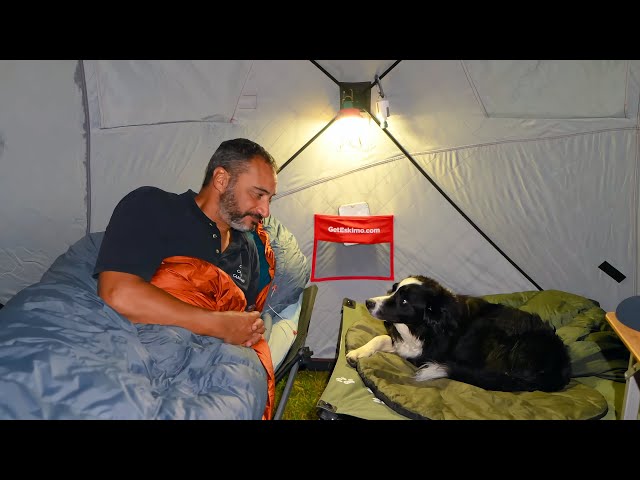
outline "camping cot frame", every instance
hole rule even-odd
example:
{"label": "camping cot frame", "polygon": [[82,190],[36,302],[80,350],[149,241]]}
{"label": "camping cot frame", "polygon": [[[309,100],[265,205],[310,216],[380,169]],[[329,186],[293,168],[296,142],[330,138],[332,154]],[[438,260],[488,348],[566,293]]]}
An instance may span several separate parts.
{"label": "camping cot frame", "polygon": [[288,374],[287,381],[277,405],[273,420],[281,420],[293,386],[299,368],[306,365],[313,352],[305,345],[313,309],[318,289],[317,285],[310,285],[304,288],[298,324],[297,335],[287,354],[275,373],[275,380],[277,384],[284,376]]}

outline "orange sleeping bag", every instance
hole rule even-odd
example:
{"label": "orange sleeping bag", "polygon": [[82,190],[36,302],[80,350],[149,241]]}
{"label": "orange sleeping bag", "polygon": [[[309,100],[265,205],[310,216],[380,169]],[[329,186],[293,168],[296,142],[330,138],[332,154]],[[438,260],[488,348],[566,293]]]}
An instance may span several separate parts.
{"label": "orange sleeping bag", "polygon": [[[217,311],[244,311],[247,305],[246,299],[243,292],[234,282],[228,274],[216,266],[204,260],[185,256],[174,256],[164,259],[162,263],[151,279],[151,283],[186,303],[197,306]],[[252,346],[267,373],[268,398],[262,420],[272,419],[275,400],[275,376],[270,349],[266,340],[263,338]],[[275,256],[270,246],[268,235],[260,223],[257,232],[265,246],[265,255],[270,267],[269,270],[270,278],[274,279],[275,269]],[[261,290],[256,300],[256,310],[262,311],[271,282]]]}

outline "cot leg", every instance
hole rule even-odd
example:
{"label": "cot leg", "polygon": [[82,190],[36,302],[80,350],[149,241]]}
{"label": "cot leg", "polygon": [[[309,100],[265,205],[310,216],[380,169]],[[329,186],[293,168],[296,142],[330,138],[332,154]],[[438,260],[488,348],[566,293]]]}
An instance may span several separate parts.
{"label": "cot leg", "polygon": [[287,381],[284,388],[273,419],[275,420],[279,420],[281,419],[296,376],[298,369],[299,369],[300,361],[296,361],[291,368],[288,375]]}
{"label": "cot leg", "polygon": [[640,406],[640,391],[639,387],[640,367],[640,363],[635,363],[634,355],[630,355],[629,367],[625,375],[626,381],[623,405],[622,410],[622,420],[637,420]]}

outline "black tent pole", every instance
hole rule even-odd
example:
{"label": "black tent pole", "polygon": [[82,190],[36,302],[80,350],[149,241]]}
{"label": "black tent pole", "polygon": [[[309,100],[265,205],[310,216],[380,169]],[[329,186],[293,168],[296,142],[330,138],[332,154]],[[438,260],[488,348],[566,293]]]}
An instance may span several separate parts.
{"label": "black tent pole", "polygon": [[337,119],[338,115],[337,115],[315,135],[304,145],[295,153],[278,169],[278,174],[295,158],[305,149],[331,125]]}
{"label": "black tent pole", "polygon": [[[421,167],[413,157],[409,153],[395,138],[388,130],[388,129],[380,127],[383,131],[401,151],[411,162],[415,167],[450,204],[484,239],[488,242],[514,267],[540,291],[544,290],[526,273],[513,261],[467,216],[456,204],[437,184]],[[376,123],[380,126],[378,119],[373,115],[369,109],[365,109],[369,115],[373,118]]]}

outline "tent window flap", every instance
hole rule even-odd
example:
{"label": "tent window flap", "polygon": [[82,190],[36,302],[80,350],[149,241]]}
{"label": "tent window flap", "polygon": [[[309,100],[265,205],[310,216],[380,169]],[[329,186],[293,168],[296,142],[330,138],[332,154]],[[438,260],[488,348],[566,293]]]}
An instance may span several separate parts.
{"label": "tent window flap", "polygon": [[344,216],[315,214],[314,219],[314,244],[313,248],[311,281],[362,279],[393,280],[394,274],[394,259],[393,215],[365,216]]}

